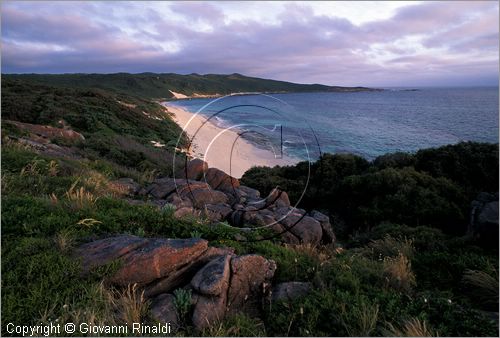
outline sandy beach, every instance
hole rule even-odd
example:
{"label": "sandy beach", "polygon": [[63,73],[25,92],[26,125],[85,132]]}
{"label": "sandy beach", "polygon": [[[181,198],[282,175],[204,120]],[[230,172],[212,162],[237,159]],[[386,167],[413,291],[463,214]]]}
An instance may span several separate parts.
{"label": "sandy beach", "polygon": [[261,166],[290,165],[298,162],[299,160],[285,155],[276,157],[272,149],[267,150],[259,148],[239,136],[237,129],[228,129],[220,128],[200,114],[195,114],[184,109],[164,102],[163,105],[167,108],[168,112],[173,114],[173,118],[185,131],[189,136],[192,143],[190,151],[191,156],[202,159],[208,163],[209,167],[214,167],[220,169],[234,177],[239,178],[249,169],[254,166]]}

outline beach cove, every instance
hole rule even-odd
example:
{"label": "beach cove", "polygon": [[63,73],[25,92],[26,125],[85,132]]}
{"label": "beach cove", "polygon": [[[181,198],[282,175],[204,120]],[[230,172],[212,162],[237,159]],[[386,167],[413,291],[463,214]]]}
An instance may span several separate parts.
{"label": "beach cove", "polygon": [[227,173],[236,178],[240,178],[250,168],[256,166],[266,166],[273,167],[277,165],[292,165],[300,161],[297,159],[284,155],[279,157],[278,148],[276,151],[278,156],[276,156],[272,148],[266,149],[260,148],[241,137],[241,131],[236,128],[223,128],[218,126],[203,115],[191,112],[181,107],[163,101],[162,104],[172,116],[174,120],[187,134],[191,143],[190,149],[187,150],[190,156],[202,159],[208,163],[209,167],[217,168]]}

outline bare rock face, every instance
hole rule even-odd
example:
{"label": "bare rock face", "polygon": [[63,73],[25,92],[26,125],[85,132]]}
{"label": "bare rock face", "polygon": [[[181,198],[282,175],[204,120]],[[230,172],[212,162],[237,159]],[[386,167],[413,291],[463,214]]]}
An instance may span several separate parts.
{"label": "bare rock face", "polygon": [[232,213],[232,208],[227,204],[224,203],[220,204],[206,204],[204,213],[210,220],[215,221],[220,221],[225,220],[228,216],[228,215]]}
{"label": "bare rock face", "polygon": [[191,286],[199,295],[197,299],[193,313],[192,322],[197,329],[201,330],[209,326],[214,322],[222,320],[225,316],[227,300],[227,291],[229,286],[230,276],[230,264],[231,256],[227,255],[214,259],[197,272],[191,281]]}
{"label": "bare rock face", "polygon": [[312,217],[304,215],[305,213],[303,210],[290,207],[286,208],[281,208],[277,210],[277,219],[283,227],[300,240],[301,243],[309,243],[316,244],[320,243],[323,235],[323,230],[320,223]]}
{"label": "bare rock face", "polygon": [[293,300],[297,298],[302,297],[308,294],[311,288],[311,283],[305,282],[286,282],[275,285],[272,291],[272,302],[284,300],[288,301]]}
{"label": "bare rock face", "polygon": [[267,205],[274,205],[279,208],[286,207],[290,207],[290,201],[288,196],[287,193],[279,189],[275,188],[270,193],[267,197],[266,200]]}
{"label": "bare rock face", "polygon": [[186,176],[187,179],[194,180],[201,180],[203,176],[208,169],[208,164],[204,161],[200,159],[193,159],[187,163],[186,169],[183,173],[182,177]]}
{"label": "bare rock face", "polygon": [[199,209],[203,209],[208,204],[214,205],[219,204],[226,204],[228,201],[228,197],[222,192],[210,189],[197,189],[191,191],[190,197],[192,202],[195,207]]}
{"label": "bare rock face", "polygon": [[93,268],[108,264],[115,260],[120,258],[133,251],[144,246],[148,243],[148,239],[129,235],[122,235],[120,236],[112,237],[84,244],[75,250],[75,256],[81,259],[83,270],[88,271]]}
{"label": "bare rock face", "polygon": [[124,235],[96,241],[82,245],[75,253],[81,258],[84,270],[106,264],[118,258],[122,261],[121,268],[109,279],[111,283],[123,286],[136,283],[141,287],[167,275],[174,277],[179,273],[179,269],[187,264],[197,260],[208,248],[208,241],[200,239],[147,239],[134,236]]}
{"label": "bare rock face", "polygon": [[333,231],[332,226],[329,220],[329,217],[315,210],[311,211],[310,215],[320,223],[323,232],[322,239],[322,243],[324,244],[335,243],[336,239],[336,237]]}
{"label": "bare rock face", "polygon": [[163,323],[170,323],[171,327],[174,332],[179,328],[179,317],[176,308],[174,304],[174,296],[171,294],[161,294],[153,299],[150,307],[150,311],[153,318],[157,321]]}
{"label": "bare rock face", "polygon": [[239,180],[235,178],[230,176],[221,170],[215,168],[211,168],[207,170],[205,176],[206,182],[214,189],[225,191],[231,191],[236,188],[240,186]]}
{"label": "bare rock face", "polygon": [[215,259],[210,262],[197,272],[191,281],[191,285],[195,291],[201,294],[211,296],[219,296],[222,292],[226,291],[228,286],[230,273],[230,254],[225,256],[222,256]]}
{"label": "bare rock face", "polygon": [[231,268],[232,274],[230,282],[230,286],[228,292],[228,311],[231,313],[244,312],[252,316],[258,316],[261,306],[261,301],[268,288],[270,285],[270,281],[273,276],[276,269],[276,264],[273,260],[268,260],[261,256],[257,255],[246,255],[237,257],[231,259]]}

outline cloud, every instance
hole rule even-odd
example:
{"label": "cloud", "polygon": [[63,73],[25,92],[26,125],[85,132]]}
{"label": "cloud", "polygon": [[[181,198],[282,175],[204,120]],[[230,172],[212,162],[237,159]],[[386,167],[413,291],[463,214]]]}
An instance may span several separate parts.
{"label": "cloud", "polygon": [[399,8],[392,17],[355,25],[348,18],[317,14],[306,4],[284,4],[277,13],[273,4],[273,15],[266,12],[266,3],[258,3],[262,8],[261,16],[250,15],[233,21],[225,11],[223,3],[190,2],[158,3],[103,2],[93,3],[61,3],[3,2],[2,7],[2,72],[141,72],[145,71],[189,73],[242,73],[247,75],[308,83],[322,83],[340,85],[370,85],[374,86],[397,85],[432,84],[437,82],[457,84],[461,74],[464,83],[491,81],[493,72],[498,80],[498,4],[490,2],[427,2]]}

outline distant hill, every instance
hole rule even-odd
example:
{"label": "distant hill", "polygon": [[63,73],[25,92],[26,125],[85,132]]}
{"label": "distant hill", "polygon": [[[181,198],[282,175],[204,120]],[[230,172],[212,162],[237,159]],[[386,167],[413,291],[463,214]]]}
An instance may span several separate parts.
{"label": "distant hill", "polygon": [[377,90],[364,87],[351,87],[329,86],[317,84],[299,84],[288,82],[249,77],[240,74],[220,75],[213,74],[201,75],[197,74],[183,75],[169,73],[165,74],[145,73],[136,74],[122,73],[114,74],[2,74],[3,79],[16,79],[44,85],[74,88],[97,88],[153,99],[166,99],[173,98],[171,91],[189,96],[198,95],[224,95],[241,92],[265,92],[269,93],[288,92],[348,92]]}

